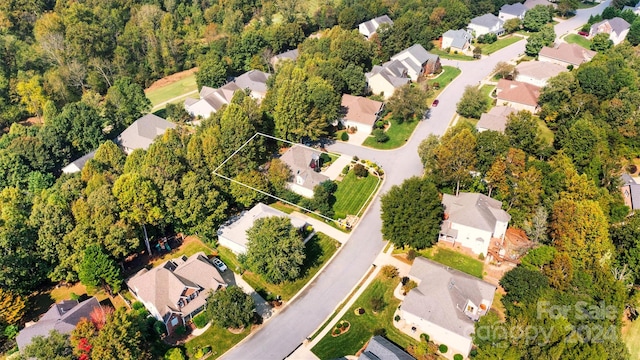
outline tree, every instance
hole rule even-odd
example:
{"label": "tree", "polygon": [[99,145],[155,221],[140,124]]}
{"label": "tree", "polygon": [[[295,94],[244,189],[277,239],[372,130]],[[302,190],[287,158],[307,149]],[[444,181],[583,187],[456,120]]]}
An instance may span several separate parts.
{"label": "tree", "polygon": [[139,318],[137,314],[133,312],[127,312],[125,308],[120,308],[107,317],[106,322],[95,338],[91,339],[90,342],[93,346],[91,353],[91,359],[98,359],[147,360],[151,358],[147,346],[147,341],[144,337],[142,330],[143,320]]}
{"label": "tree", "polygon": [[55,330],[52,330],[47,337],[37,336],[31,339],[31,343],[24,349],[24,356],[29,359],[34,358],[40,360],[48,360],[52,359],[57,360],[71,360],[75,359],[69,339],[69,336],[61,333]]}
{"label": "tree", "polygon": [[269,182],[276,193],[280,193],[286,189],[286,185],[292,178],[292,174],[291,170],[288,165],[279,159],[273,159],[270,164],[267,175]]}
{"label": "tree", "polygon": [[560,0],[558,3],[557,10],[560,15],[564,17],[566,17],[571,14],[574,14],[576,10],[580,4],[578,0]]}
{"label": "tree", "polygon": [[327,180],[319,184],[314,187],[314,195],[310,202],[310,206],[313,210],[317,210],[323,215],[327,217],[333,217],[334,213],[333,209],[333,205],[336,200],[334,194],[337,189],[337,184],[331,180]]}
{"label": "tree", "polygon": [[305,256],[305,246],[300,235],[291,223],[290,219],[286,217],[277,217],[273,216],[256,220],[251,228],[247,232],[247,252],[245,263],[249,269],[261,275],[269,282],[276,284],[297,279],[301,274]]}
{"label": "tree", "polygon": [[252,297],[244,292],[237,286],[233,285],[223,289],[219,290],[211,294],[207,300],[207,311],[210,317],[215,323],[224,328],[243,328],[250,325],[254,315],[255,307],[255,303]]}
{"label": "tree", "polygon": [[411,120],[417,116],[421,117],[428,109],[428,101],[429,93],[412,84],[406,84],[396,90],[387,102],[386,109],[390,111],[395,119],[400,123]]}
{"label": "tree", "polygon": [[217,88],[225,84],[227,80],[228,68],[227,64],[220,58],[216,55],[207,55],[199,64],[198,70],[196,73],[196,81],[199,90],[204,86],[215,88]]}
{"label": "tree", "polygon": [[145,96],[144,89],[127,77],[123,77],[117,79],[107,92],[105,99],[107,104],[106,109],[113,118],[116,128],[120,129],[128,126],[148,112],[151,108],[151,101]]}
{"label": "tree", "polygon": [[530,56],[537,56],[541,49],[545,46],[550,46],[553,42],[555,38],[555,32],[551,26],[545,26],[538,32],[532,34],[528,37],[526,46],[525,47],[525,53]]}
{"label": "tree", "polygon": [[434,152],[437,169],[437,176],[446,182],[451,182],[455,183],[455,193],[458,194],[461,182],[470,177],[470,171],[475,170],[476,158],[476,140],[474,135],[468,127],[462,125],[449,129],[441,139],[440,144]]}
{"label": "tree", "polygon": [[505,274],[500,281],[500,284],[507,293],[504,299],[505,303],[520,302],[534,303],[545,289],[549,286],[547,278],[538,271],[525,268],[521,266],[518,266]]}
{"label": "tree", "polygon": [[20,319],[24,316],[26,307],[25,298],[9,290],[5,290],[0,288],[0,324],[14,324],[18,323]]}
{"label": "tree", "polygon": [[533,32],[537,32],[541,30],[543,26],[552,21],[553,9],[549,6],[537,5],[533,8],[528,10],[525,14],[523,21],[523,25],[526,30]]}
{"label": "tree", "polygon": [[547,232],[548,226],[548,213],[544,206],[538,206],[534,215],[531,221],[525,222],[524,229],[529,239],[535,242],[541,242],[547,240],[548,236]]}
{"label": "tree", "polygon": [[512,147],[520,149],[531,155],[537,155],[540,151],[543,145],[543,141],[540,136],[537,120],[529,111],[521,111],[517,113],[509,115],[505,129],[505,133]]}
{"label": "tree", "polygon": [[514,32],[520,29],[522,24],[522,21],[518,18],[513,18],[505,21],[503,26],[505,30],[505,32],[509,34]]}
{"label": "tree", "polygon": [[497,75],[502,78],[508,78],[514,75],[515,65],[504,62],[502,61],[497,63],[493,71]]}
{"label": "tree", "polygon": [[78,275],[81,281],[85,285],[94,287],[103,286],[108,286],[113,293],[119,292],[121,286],[122,280],[119,267],[116,262],[105,253],[99,245],[90,245],[85,251],[82,261],[79,265]]}
{"label": "tree", "polygon": [[613,45],[613,41],[609,39],[609,34],[605,33],[597,33],[592,39],[591,46],[591,50],[593,50],[599,52],[603,52],[612,47]]}
{"label": "tree", "polygon": [[479,119],[482,113],[486,110],[489,105],[489,98],[485,95],[484,95],[480,89],[471,85],[466,86],[462,96],[460,100],[457,104],[456,110],[460,115],[477,119]]}
{"label": "tree", "polygon": [[412,177],[404,181],[400,186],[394,185],[381,199],[382,232],[384,237],[398,247],[410,246],[417,249],[421,249],[431,246],[437,241],[444,212],[437,189],[431,181],[425,178]]}
{"label": "tree", "polygon": [[28,81],[19,81],[16,86],[16,91],[21,98],[21,102],[25,105],[27,109],[30,113],[34,114],[39,118],[41,118],[43,113],[43,109],[47,101],[41,84],[42,78],[38,75],[36,75],[31,77]]}
{"label": "tree", "polygon": [[631,45],[636,46],[640,43],[640,17],[637,17],[632,23],[626,38],[631,44]]}
{"label": "tree", "polygon": [[418,148],[418,154],[420,158],[424,168],[425,174],[429,174],[433,172],[436,167],[435,158],[435,151],[439,145],[440,141],[437,135],[431,134],[423,140],[422,140]]}

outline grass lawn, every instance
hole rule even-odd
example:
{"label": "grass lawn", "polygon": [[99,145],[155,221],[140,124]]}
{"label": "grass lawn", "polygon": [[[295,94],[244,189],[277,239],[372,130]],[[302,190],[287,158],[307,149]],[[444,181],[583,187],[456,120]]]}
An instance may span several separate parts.
{"label": "grass lawn", "polygon": [[567,43],[571,43],[576,44],[584,48],[589,49],[591,45],[591,41],[583,36],[576,34],[570,34],[566,36],[565,35],[564,39]]}
{"label": "grass lawn", "polygon": [[195,75],[196,74],[191,74],[177,81],[171,83],[165,86],[159,87],[147,92],[146,95],[151,102],[154,109],[159,104],[174,98],[179,97],[184,98],[188,94],[198,90]]}
{"label": "grass lawn", "polygon": [[462,254],[450,249],[438,247],[433,247],[425,250],[419,251],[419,254],[425,257],[450,267],[482,279],[483,275],[483,263],[475,258]]}
{"label": "grass lawn", "polygon": [[491,54],[508,46],[519,41],[523,40],[523,38],[518,36],[507,36],[499,39],[495,42],[491,44],[479,44],[482,50],[482,54],[485,55]]}
{"label": "grass lawn", "polygon": [[198,349],[206,346],[210,346],[212,350],[212,355],[207,359],[215,359],[219,357],[243,339],[250,333],[250,329],[245,329],[241,334],[234,334],[223,328],[213,324],[205,333],[185,343],[185,346],[189,359],[196,359],[194,355]]}
{"label": "grass lawn", "polygon": [[411,121],[406,121],[399,123],[394,119],[392,117],[390,121],[391,125],[386,132],[389,137],[389,141],[382,143],[378,143],[373,136],[368,137],[364,142],[363,145],[371,148],[388,150],[389,149],[394,149],[404,145],[411,135],[418,124],[419,121],[415,119]]}
{"label": "grass lawn", "polygon": [[547,144],[552,145],[554,140],[554,133],[548,128],[546,124],[542,119],[538,119],[538,126],[540,133],[541,138],[547,143]]}
{"label": "grass lawn", "polygon": [[[244,280],[256,290],[262,296],[266,298],[268,294],[279,295],[286,301],[292,298],[319,270],[331,257],[336,251],[340,244],[332,238],[322,233],[316,233],[318,234],[307,242],[305,247],[306,257],[302,269],[304,276],[292,282],[286,282],[277,285],[269,283],[263,279],[260,275],[249,271],[245,271],[242,276]],[[220,257],[228,264],[239,264],[236,257],[227,249],[220,247]],[[232,257],[235,259],[228,259]]]}
{"label": "grass lawn", "polygon": [[[355,355],[373,335],[374,331],[381,328],[385,329],[387,338],[401,347],[406,349],[409,345],[417,342],[394,327],[392,323],[394,313],[401,301],[393,296],[393,291],[400,279],[389,280],[379,275],[376,279],[371,283],[341,320],[347,320],[351,325],[349,331],[335,338],[329,333],[310,350],[321,359],[331,359],[340,358],[347,355]],[[385,305],[382,311],[374,314],[371,308],[371,300],[375,297],[382,297]],[[365,308],[365,314],[358,316],[353,312],[359,307]]]}
{"label": "grass lawn", "polygon": [[205,253],[206,255],[210,255],[214,253],[213,249],[204,243],[196,237],[192,236],[187,236],[180,247],[171,252],[166,254],[159,258],[155,259],[152,263],[154,267],[170,259],[176,258],[185,255],[188,257],[196,253],[201,251]]}
{"label": "grass lawn", "polygon": [[458,122],[466,122],[470,124],[475,128],[475,127],[480,119],[466,118],[468,117],[459,116],[459,118]]}
{"label": "grass lawn", "polygon": [[626,345],[629,350],[631,359],[640,359],[640,320],[636,320],[632,322],[625,320],[623,323],[622,334],[622,338]]}
{"label": "grass lawn", "polygon": [[338,185],[337,191],[335,193],[336,202],[333,206],[335,214],[334,218],[344,218],[348,215],[358,215],[372,193],[376,190],[379,180],[377,177],[370,174],[364,178],[359,178],[355,175],[354,171],[350,171]]}
{"label": "grass lawn", "polygon": [[446,52],[441,49],[435,47],[432,49],[428,51],[439,56],[444,59],[457,60],[466,61],[470,61],[474,60],[472,56],[470,56],[462,54],[458,54],[450,53]]}
{"label": "grass lawn", "polygon": [[442,66],[443,72],[435,78],[427,80],[427,82],[430,86],[434,83],[439,83],[439,89],[434,91],[432,98],[433,100],[437,97],[439,93],[443,91],[449,83],[451,83],[457,76],[461,74],[461,69],[451,66]]}

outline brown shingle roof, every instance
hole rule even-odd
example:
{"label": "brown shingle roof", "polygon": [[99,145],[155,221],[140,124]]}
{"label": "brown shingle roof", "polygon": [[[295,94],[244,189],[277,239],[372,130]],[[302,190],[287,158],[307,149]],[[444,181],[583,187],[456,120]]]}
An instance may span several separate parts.
{"label": "brown shingle roof", "polygon": [[383,103],[362,97],[345,94],[342,97],[341,106],[347,109],[345,117],[343,118],[356,122],[373,126],[378,116],[379,111],[382,109]]}
{"label": "brown shingle roof", "polygon": [[538,98],[540,94],[540,88],[531,84],[503,79],[500,79],[497,86],[497,95],[498,101],[502,100],[522,104],[533,106],[537,106]]}
{"label": "brown shingle roof", "polygon": [[554,47],[543,47],[538,55],[558,60],[577,66],[592,59],[596,55],[595,51],[588,50],[580,46],[575,44],[562,43]]}

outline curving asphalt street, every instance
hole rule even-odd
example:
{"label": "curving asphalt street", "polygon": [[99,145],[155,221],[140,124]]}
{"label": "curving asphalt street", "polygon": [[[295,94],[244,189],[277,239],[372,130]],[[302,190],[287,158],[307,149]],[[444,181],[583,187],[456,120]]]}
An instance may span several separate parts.
{"label": "curving asphalt street", "polygon": [[[256,332],[225,354],[223,359],[284,359],[290,354],[314,331],[320,326],[370,269],[374,260],[384,247],[381,231],[380,202],[378,196],[352,233],[350,238],[330,264],[325,269],[302,293]],[[341,143],[336,143],[329,146],[330,150],[372,160],[382,166],[386,174],[386,179],[380,192],[382,194],[408,177],[422,175],[422,166],[416,150],[420,142],[430,134],[443,135],[455,114],[455,106],[467,85],[476,85],[490,74],[499,61],[508,61],[523,53],[526,41],[522,40],[478,61],[467,62],[443,60],[443,64],[459,67],[463,72],[438,96],[440,101],[438,107],[432,108],[430,118],[420,123],[412,136],[404,147],[391,151],[382,151]],[[600,13],[609,4],[610,0],[596,7],[579,11],[575,17],[556,25],[556,34],[559,36],[585,23],[591,14]]]}

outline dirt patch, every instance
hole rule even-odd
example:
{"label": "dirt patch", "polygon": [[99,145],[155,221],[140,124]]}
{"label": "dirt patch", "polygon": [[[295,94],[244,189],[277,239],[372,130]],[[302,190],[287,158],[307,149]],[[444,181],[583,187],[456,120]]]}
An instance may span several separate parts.
{"label": "dirt patch", "polygon": [[168,85],[181,80],[195,73],[199,68],[195,67],[194,68],[173,74],[165,77],[156,81],[152,84],[145,90],[145,94],[149,92]]}

